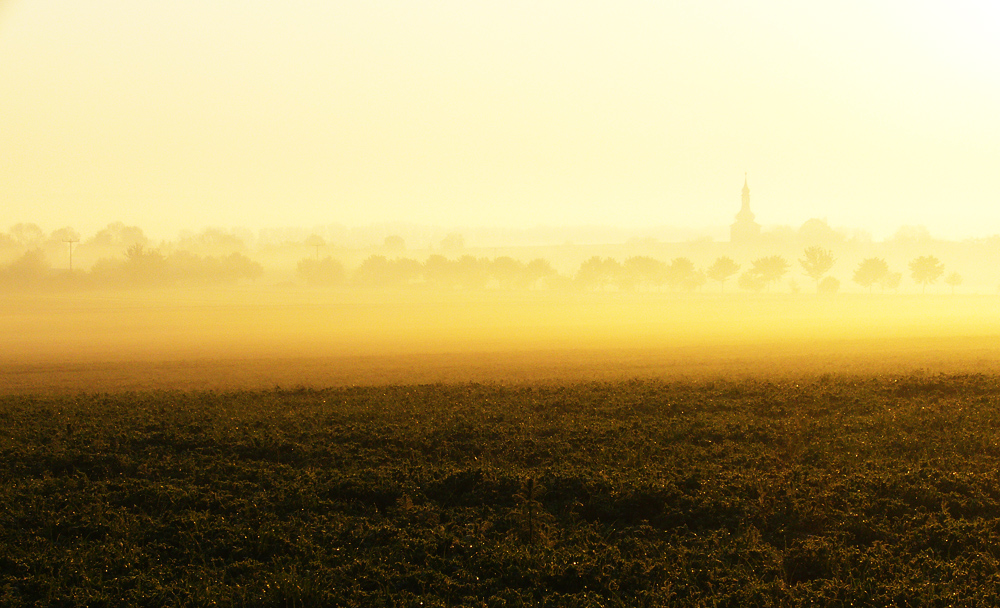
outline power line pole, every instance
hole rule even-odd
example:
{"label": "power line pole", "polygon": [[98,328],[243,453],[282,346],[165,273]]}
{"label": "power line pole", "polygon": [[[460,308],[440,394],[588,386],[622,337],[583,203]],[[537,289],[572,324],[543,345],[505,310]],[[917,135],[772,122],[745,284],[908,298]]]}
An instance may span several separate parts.
{"label": "power line pole", "polygon": [[62,241],[65,242],[69,245],[69,265],[71,273],[73,269],[73,256],[72,258],[73,246],[74,244],[79,242],[79,240],[70,238]]}

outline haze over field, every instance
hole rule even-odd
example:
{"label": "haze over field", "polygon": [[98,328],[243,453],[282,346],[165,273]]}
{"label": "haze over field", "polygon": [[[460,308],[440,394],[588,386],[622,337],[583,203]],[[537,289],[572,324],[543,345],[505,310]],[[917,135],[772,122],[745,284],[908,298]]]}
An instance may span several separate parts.
{"label": "haze over field", "polygon": [[1,605],[296,605],[1000,605],[1000,178],[1000,3],[943,1],[479,0],[0,0],[0,582]]}
{"label": "haze over field", "polygon": [[1000,221],[996,168],[1000,163],[1000,44],[994,32],[999,10],[979,2],[622,2],[317,2],[197,2],[7,0],[0,13],[0,390],[82,390],[99,387],[219,387],[478,379],[542,379],[908,369],[998,369]]}
{"label": "haze over field", "polygon": [[795,376],[828,373],[898,373],[912,370],[993,373],[1000,371],[1000,327],[995,296],[846,295],[822,299],[813,294],[714,295],[555,293],[456,293],[448,295],[409,291],[380,294],[256,288],[243,290],[107,292],[15,295],[0,301],[0,386],[6,392],[67,392],[162,388],[227,389],[403,383],[486,381],[569,381],[647,377],[680,379],[755,376]]}

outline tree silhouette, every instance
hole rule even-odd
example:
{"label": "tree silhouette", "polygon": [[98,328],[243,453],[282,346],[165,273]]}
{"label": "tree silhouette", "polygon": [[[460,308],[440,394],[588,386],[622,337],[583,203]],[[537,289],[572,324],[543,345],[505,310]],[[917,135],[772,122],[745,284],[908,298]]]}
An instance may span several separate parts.
{"label": "tree silhouette", "polygon": [[922,293],[925,293],[926,285],[934,283],[944,273],[944,265],[935,256],[920,256],[910,262],[909,267],[911,271],[911,276],[916,282],[922,286]]}
{"label": "tree silhouette", "polygon": [[753,260],[750,272],[760,277],[763,282],[765,287],[769,288],[770,284],[779,281],[789,268],[789,264],[781,255],[773,255]]}
{"label": "tree silhouette", "polygon": [[114,222],[107,225],[86,241],[85,245],[91,246],[92,245],[105,248],[120,247],[126,248],[134,244],[139,243],[144,245],[148,244],[148,239],[140,228],[136,226],[127,226],[121,222]]}
{"label": "tree silhouette", "polygon": [[707,271],[707,277],[720,283],[720,291],[724,291],[724,285],[726,281],[736,273],[740,269],[740,265],[727,256],[723,256],[716,259]]}
{"label": "tree silhouette", "polygon": [[813,279],[819,292],[819,283],[822,278],[832,267],[835,261],[831,251],[822,247],[809,247],[804,250],[804,257],[798,261],[805,271],[807,275]]}
{"label": "tree silhouette", "polygon": [[66,242],[71,240],[75,241],[79,241],[80,237],[79,233],[71,227],[65,227],[53,231],[50,235],[49,240],[58,243],[62,242]]}
{"label": "tree silhouette", "polygon": [[818,293],[825,294],[833,294],[840,290],[840,281],[832,276],[827,276],[817,284]]}
{"label": "tree silhouette", "polygon": [[689,258],[683,257],[679,257],[672,260],[667,269],[666,278],[669,285],[673,288],[679,287],[689,291],[694,289],[704,282],[704,277],[699,278],[693,262]]}
{"label": "tree silhouette", "polygon": [[582,287],[592,289],[603,289],[619,282],[622,272],[622,266],[612,258],[602,258],[598,256],[594,256],[581,264],[576,276],[576,280]]}
{"label": "tree silhouette", "polygon": [[525,266],[523,276],[524,286],[530,288],[536,286],[541,281],[547,282],[558,273],[556,271],[547,259],[537,258],[532,260]]}
{"label": "tree silhouette", "polygon": [[457,251],[462,250],[465,246],[465,238],[459,233],[450,233],[441,241],[440,246],[442,250],[451,251]]}
{"label": "tree silhouette", "polygon": [[486,286],[490,278],[490,268],[491,264],[488,258],[477,258],[471,255],[463,255],[457,261],[455,265],[456,275],[459,282],[465,289],[481,289]]}
{"label": "tree silhouette", "polygon": [[497,283],[500,288],[509,289],[519,285],[521,283],[525,265],[521,262],[514,259],[508,256],[501,256],[494,259],[489,266],[489,274]]}
{"label": "tree silhouette", "polygon": [[364,260],[360,266],[354,271],[353,279],[356,284],[365,287],[397,287],[405,285],[414,280],[420,274],[421,266],[417,261],[406,258],[391,260],[379,255],[373,255]]}
{"label": "tree silhouette", "polygon": [[698,289],[704,285],[708,281],[706,274],[703,270],[697,270],[692,274],[690,275],[684,285],[686,289],[693,291]]}
{"label": "tree silhouette", "polygon": [[203,264],[206,268],[206,278],[212,282],[235,282],[242,278],[255,279],[263,275],[263,268],[261,264],[252,260],[240,252],[233,252],[228,255],[217,258],[209,256],[203,259]]}
{"label": "tree silhouette", "polygon": [[944,282],[950,286],[953,294],[956,287],[962,284],[964,278],[957,272],[952,272],[944,278]]}
{"label": "tree silhouette", "polygon": [[882,282],[890,271],[884,258],[865,258],[855,271],[853,277],[853,281],[863,287],[868,288],[870,292],[874,284]]}
{"label": "tree silhouette", "polygon": [[126,250],[124,270],[126,278],[134,283],[145,283],[164,282],[169,280],[169,269],[165,258],[159,251],[147,249],[141,243],[135,243]]}
{"label": "tree silhouette", "polygon": [[884,293],[885,289],[898,290],[901,282],[902,273],[898,272],[888,272],[879,283]]}
{"label": "tree silhouette", "polygon": [[400,252],[405,250],[405,241],[401,236],[395,235],[386,236],[383,242],[383,247],[387,250],[395,252]]}
{"label": "tree silhouette", "polygon": [[739,277],[737,283],[740,288],[749,291],[759,292],[765,288],[766,284],[762,276],[751,269],[743,272]]}
{"label": "tree silhouette", "polygon": [[44,233],[38,225],[31,223],[20,223],[11,227],[9,232],[16,241],[24,247],[33,248],[40,246],[44,238]]}
{"label": "tree silhouette", "polygon": [[247,247],[246,242],[235,230],[227,231],[220,228],[209,227],[199,233],[181,240],[178,245],[183,248],[196,252],[203,253],[226,254],[239,251],[244,251]]}
{"label": "tree silhouette", "polygon": [[816,218],[812,218],[803,223],[796,233],[801,243],[805,243],[825,245],[840,244],[846,240],[845,235],[830,227],[826,220]]}
{"label": "tree silhouette", "polygon": [[297,267],[298,274],[310,285],[326,285],[330,286],[343,284],[346,279],[346,272],[343,265],[338,261],[329,256],[322,259],[315,259],[305,258],[299,261]]}
{"label": "tree silhouette", "polygon": [[623,283],[627,283],[631,286],[640,285],[646,285],[656,287],[662,286],[667,281],[668,273],[668,266],[663,262],[647,256],[634,256],[625,260],[623,264]]}
{"label": "tree silhouette", "polygon": [[6,233],[0,233],[0,251],[18,249],[19,245],[13,237]]}
{"label": "tree silhouette", "polygon": [[243,279],[255,279],[263,274],[263,267],[238,251],[222,256],[201,256],[185,250],[179,250],[171,253],[161,261],[154,259],[160,255],[154,251],[143,254],[143,263],[147,266],[147,270],[157,270],[147,275],[149,278],[160,282],[177,280],[189,283],[231,283]]}
{"label": "tree silhouette", "polygon": [[29,286],[43,281],[49,273],[50,266],[43,252],[39,249],[30,249],[7,266],[2,275],[5,279],[22,286]]}
{"label": "tree silhouette", "polygon": [[438,254],[433,254],[423,263],[423,274],[426,281],[433,286],[440,288],[454,288],[457,282],[456,274],[453,267],[454,263],[443,256]]}
{"label": "tree silhouette", "polygon": [[934,240],[929,231],[925,226],[921,225],[914,226],[910,225],[905,225],[900,227],[894,235],[888,241],[897,246],[911,246],[926,245],[931,243]]}

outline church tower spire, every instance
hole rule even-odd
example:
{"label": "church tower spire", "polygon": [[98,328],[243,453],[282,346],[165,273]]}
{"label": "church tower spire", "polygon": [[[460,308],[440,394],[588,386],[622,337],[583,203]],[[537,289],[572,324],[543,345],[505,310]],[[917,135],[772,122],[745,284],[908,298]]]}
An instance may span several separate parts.
{"label": "church tower spire", "polygon": [[741,207],[739,211],[736,215],[736,220],[731,226],[731,243],[745,243],[752,242],[759,237],[761,228],[759,224],[755,221],[755,217],[750,208],[750,191],[747,179],[747,175],[745,172],[745,178],[742,190],[741,203]]}
{"label": "church tower spire", "polygon": [[745,171],[745,179],[742,191],[742,203],[741,208],[736,217],[737,221],[754,222],[755,217],[750,208],[749,201],[750,203],[750,191],[747,180],[747,175]]}

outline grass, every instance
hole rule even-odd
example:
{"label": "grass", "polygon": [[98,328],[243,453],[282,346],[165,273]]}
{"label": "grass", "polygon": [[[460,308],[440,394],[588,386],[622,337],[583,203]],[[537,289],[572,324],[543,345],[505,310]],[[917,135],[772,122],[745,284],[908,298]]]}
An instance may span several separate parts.
{"label": "grass", "polygon": [[0,397],[0,604],[11,606],[322,606],[522,606],[797,606],[801,605],[986,606],[1000,603],[1000,377],[913,375],[669,383],[648,381],[509,386],[472,384],[213,393],[171,392]]}

